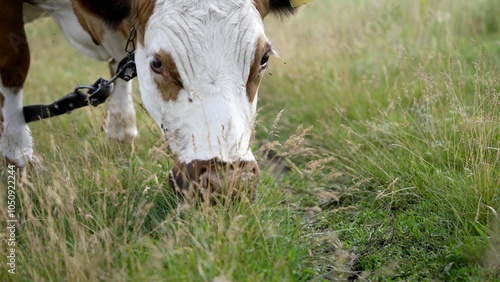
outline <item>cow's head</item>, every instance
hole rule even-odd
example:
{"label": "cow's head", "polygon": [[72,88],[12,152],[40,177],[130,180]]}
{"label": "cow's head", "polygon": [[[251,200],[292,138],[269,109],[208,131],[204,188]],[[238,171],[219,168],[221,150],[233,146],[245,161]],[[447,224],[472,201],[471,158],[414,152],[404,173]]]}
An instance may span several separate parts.
{"label": "cow's head", "polygon": [[259,169],[250,147],[256,113],[257,93],[264,72],[268,65],[269,56],[274,52],[270,43],[264,32],[263,18],[270,13],[292,14],[298,5],[309,1],[277,0],[169,0],[143,1],[137,0],[135,4],[139,35],[135,55],[141,94],[144,105],[161,129],[175,158],[175,165],[171,175],[172,184],[181,190],[194,183],[196,188],[206,191],[217,192],[225,185],[246,185],[255,186],[259,177]]}
{"label": "cow's head", "polygon": [[255,187],[259,177],[259,169],[250,147],[256,113],[257,93],[264,72],[274,51],[264,32],[263,18],[270,13],[292,14],[298,3],[288,0],[159,0],[154,5],[137,43],[136,60],[141,94],[145,106],[163,132],[175,159],[175,165],[171,175],[171,183],[182,190],[194,182],[196,188],[202,191],[217,192],[226,185]]}

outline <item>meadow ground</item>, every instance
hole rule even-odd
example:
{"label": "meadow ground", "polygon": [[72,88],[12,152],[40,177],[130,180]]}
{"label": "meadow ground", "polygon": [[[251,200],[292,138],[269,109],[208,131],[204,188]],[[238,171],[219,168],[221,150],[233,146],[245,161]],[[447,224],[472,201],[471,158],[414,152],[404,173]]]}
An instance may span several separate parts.
{"label": "meadow ground", "polygon": [[[2,222],[0,257],[0,281],[300,281],[360,280],[379,281],[500,281],[500,74],[500,2],[493,0],[392,1],[388,0],[317,0],[307,5],[299,16],[286,21],[267,19],[268,34],[282,58],[274,58],[260,90],[259,111],[254,148],[262,162],[270,149],[279,168],[264,168],[256,202],[210,206],[177,206],[166,181],[172,162],[158,129],[142,107],[139,95],[135,97],[140,135],[132,146],[106,140],[101,128],[106,106],[79,110],[69,115],[31,124],[37,150],[43,161],[44,169],[16,171],[17,185],[16,275],[7,274],[8,230]],[[25,99],[25,104],[46,103],[62,96],[79,83],[91,83],[100,76],[109,77],[106,65],[85,58],[74,51],[51,21],[45,18],[27,26],[33,56]],[[7,219],[7,200],[1,200],[0,216]],[[2,188],[7,185],[8,169],[0,170]],[[6,189],[1,188],[0,199],[7,199]]]}

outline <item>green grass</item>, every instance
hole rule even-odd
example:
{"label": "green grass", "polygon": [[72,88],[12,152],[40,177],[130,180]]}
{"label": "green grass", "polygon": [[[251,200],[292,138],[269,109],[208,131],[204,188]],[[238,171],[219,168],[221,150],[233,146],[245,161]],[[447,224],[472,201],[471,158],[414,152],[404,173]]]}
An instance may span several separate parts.
{"label": "green grass", "polygon": [[[392,1],[325,1],[317,0],[307,5],[299,16],[285,21],[267,20],[268,34],[282,58],[275,58],[260,90],[259,112],[254,151],[271,146],[285,166],[285,175],[269,168],[264,170],[256,201],[251,204],[222,204],[214,206],[177,206],[166,181],[172,162],[159,131],[140,105],[140,96],[135,97],[140,135],[133,146],[107,141],[101,128],[106,106],[76,111],[70,115],[35,123],[31,126],[37,151],[43,160],[43,169],[18,171],[18,206],[22,220],[17,233],[18,275],[6,275],[6,247],[0,250],[0,280],[25,281],[40,280],[217,281],[321,281],[353,279],[375,281],[500,281],[500,106],[500,3],[494,0]],[[26,104],[46,103],[60,97],[79,83],[92,83],[98,76],[109,77],[106,65],[84,58],[71,48],[51,21],[43,20],[27,26],[33,57],[25,98]],[[6,211],[5,201],[0,201],[0,211]],[[6,183],[7,173],[3,169],[1,180]]]}

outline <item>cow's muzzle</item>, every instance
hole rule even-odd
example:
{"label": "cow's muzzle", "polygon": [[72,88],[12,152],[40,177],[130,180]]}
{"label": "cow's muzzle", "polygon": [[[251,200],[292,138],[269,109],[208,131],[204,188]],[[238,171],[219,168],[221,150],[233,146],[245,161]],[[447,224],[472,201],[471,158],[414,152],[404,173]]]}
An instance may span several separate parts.
{"label": "cow's muzzle", "polygon": [[240,161],[233,163],[222,162],[218,160],[213,159],[206,161],[194,161],[188,164],[182,164],[176,162],[170,174],[169,181],[171,187],[179,194],[188,199],[199,198],[206,202],[215,203],[218,201],[226,202],[228,200],[232,200],[236,199],[244,201],[250,201],[254,199],[256,190],[258,183],[260,174],[258,165],[256,161]]}

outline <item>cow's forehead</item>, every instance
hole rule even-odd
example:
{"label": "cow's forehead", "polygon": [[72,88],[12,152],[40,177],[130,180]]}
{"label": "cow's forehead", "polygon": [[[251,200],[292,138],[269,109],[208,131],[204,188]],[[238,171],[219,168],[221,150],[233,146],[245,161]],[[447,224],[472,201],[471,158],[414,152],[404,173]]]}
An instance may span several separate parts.
{"label": "cow's forehead", "polygon": [[197,14],[202,17],[204,16],[203,12],[209,11],[213,12],[217,14],[225,15],[230,14],[243,7],[248,6],[255,5],[253,0],[157,0],[156,3],[157,5],[175,12],[190,13]]}
{"label": "cow's forehead", "polygon": [[[263,32],[263,25],[261,17],[252,0],[232,0],[228,1],[212,0],[170,0],[168,1],[158,1],[149,20],[146,30],[146,44],[161,44],[170,41],[172,45],[185,45],[192,44],[196,46],[185,46],[189,49],[202,51],[215,45],[218,49],[223,48],[232,49],[238,45],[252,44]],[[160,46],[149,46],[147,47],[154,48]]]}

